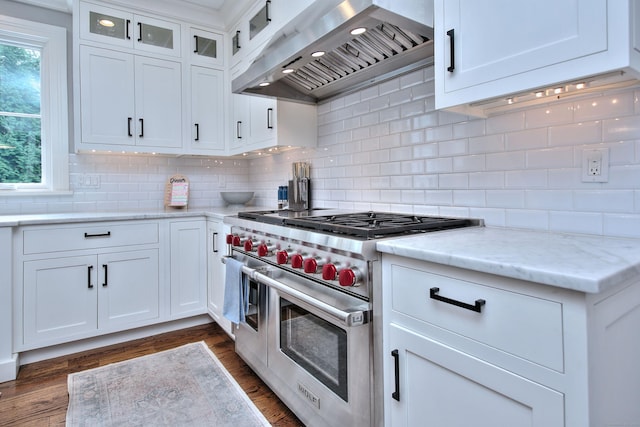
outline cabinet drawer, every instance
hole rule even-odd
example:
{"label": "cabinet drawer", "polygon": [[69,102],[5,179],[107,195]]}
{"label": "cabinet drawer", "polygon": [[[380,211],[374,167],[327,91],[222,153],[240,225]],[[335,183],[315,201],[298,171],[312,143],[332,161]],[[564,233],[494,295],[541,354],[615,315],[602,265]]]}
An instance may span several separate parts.
{"label": "cabinet drawer", "polygon": [[[509,291],[481,284],[417,270],[397,265],[392,265],[392,310],[431,324],[472,340],[560,372],[564,371],[562,303]],[[470,309],[480,304],[480,313]],[[438,287],[436,295],[432,296],[430,290]],[[454,301],[462,302],[466,307],[456,306]],[[447,301],[436,300],[438,296],[449,300]],[[480,302],[476,304],[476,300],[484,300],[484,305]]]}
{"label": "cabinet drawer", "polygon": [[158,223],[122,224],[105,223],[101,224],[96,224],[65,227],[25,228],[23,234],[24,254],[33,254],[51,252],[100,248],[131,245],[151,244],[159,241]]}

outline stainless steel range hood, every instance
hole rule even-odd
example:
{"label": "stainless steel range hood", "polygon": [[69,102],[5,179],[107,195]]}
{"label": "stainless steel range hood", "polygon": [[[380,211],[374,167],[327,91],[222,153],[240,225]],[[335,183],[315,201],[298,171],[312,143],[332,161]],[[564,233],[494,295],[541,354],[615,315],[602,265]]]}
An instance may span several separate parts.
{"label": "stainless steel range hood", "polygon": [[[299,19],[278,33],[246,71],[232,81],[232,92],[276,97],[306,103],[314,103],[367,86],[432,63],[433,59],[433,0],[346,0],[316,18]],[[364,34],[354,36],[350,34],[350,30],[361,27],[368,29]],[[312,52],[326,52],[322,57],[311,57]],[[285,75],[284,70],[294,70]]]}

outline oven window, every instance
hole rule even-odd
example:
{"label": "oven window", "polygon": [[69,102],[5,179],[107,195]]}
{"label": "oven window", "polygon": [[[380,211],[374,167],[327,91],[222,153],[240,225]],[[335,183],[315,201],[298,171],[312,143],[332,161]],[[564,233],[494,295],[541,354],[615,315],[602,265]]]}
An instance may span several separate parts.
{"label": "oven window", "polygon": [[347,332],[281,297],[280,299],[280,349],[296,363],[303,368],[345,401],[348,401],[347,386]]}
{"label": "oven window", "polygon": [[260,284],[250,278],[249,281],[248,292],[249,294],[247,298],[248,304],[248,309],[245,315],[245,323],[249,326],[256,331],[258,331],[259,303],[259,294]]}

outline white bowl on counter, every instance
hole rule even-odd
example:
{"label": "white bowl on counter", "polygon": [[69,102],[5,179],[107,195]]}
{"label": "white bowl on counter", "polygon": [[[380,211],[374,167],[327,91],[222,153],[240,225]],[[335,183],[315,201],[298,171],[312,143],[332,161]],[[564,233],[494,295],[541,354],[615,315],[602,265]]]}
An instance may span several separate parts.
{"label": "white bowl on counter", "polygon": [[254,198],[254,192],[250,191],[228,191],[226,192],[220,192],[222,198],[227,205],[228,206],[244,206]]}

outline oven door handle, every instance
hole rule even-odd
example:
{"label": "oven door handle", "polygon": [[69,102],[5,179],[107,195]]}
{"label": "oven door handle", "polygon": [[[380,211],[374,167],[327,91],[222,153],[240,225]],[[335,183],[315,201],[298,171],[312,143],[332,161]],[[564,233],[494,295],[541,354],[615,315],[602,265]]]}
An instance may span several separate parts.
{"label": "oven door handle", "polygon": [[340,310],[330,305],[311,297],[304,293],[290,287],[266,275],[255,269],[245,266],[242,267],[242,272],[258,282],[279,291],[291,296],[325,313],[346,327],[360,326],[369,322],[369,312],[360,310],[350,311]]}

